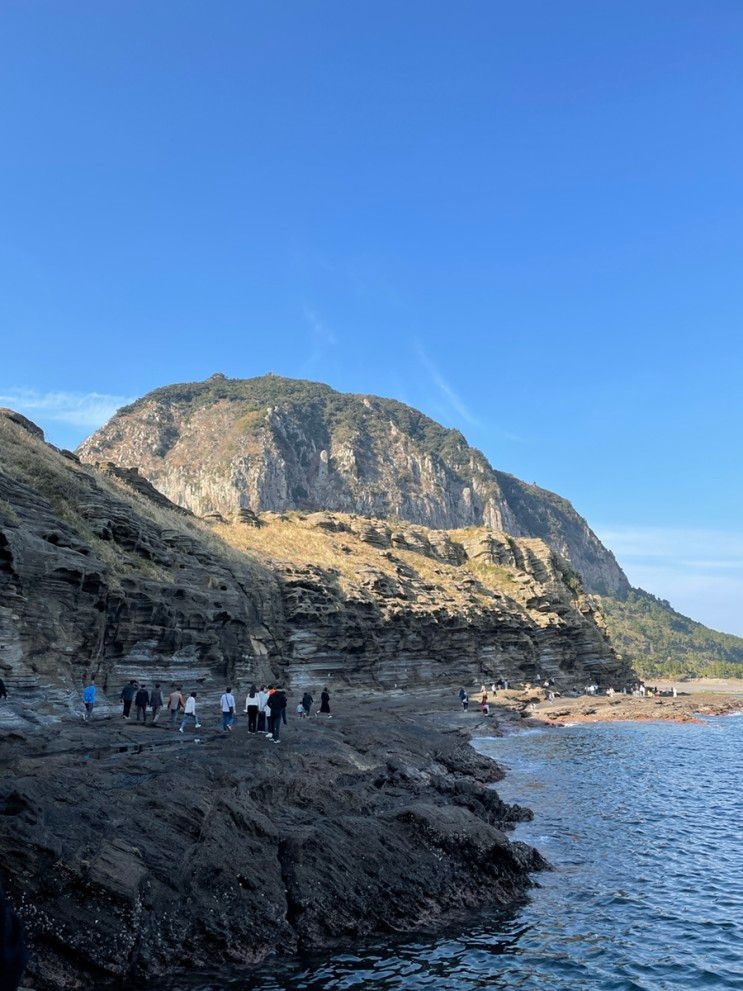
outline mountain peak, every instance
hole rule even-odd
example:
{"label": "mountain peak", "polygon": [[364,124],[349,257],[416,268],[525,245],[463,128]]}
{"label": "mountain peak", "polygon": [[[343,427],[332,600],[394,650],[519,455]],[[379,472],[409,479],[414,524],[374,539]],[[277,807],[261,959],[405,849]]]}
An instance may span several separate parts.
{"label": "mountain peak", "polygon": [[232,379],[218,373],[203,381],[158,388],[122,410],[80,447],[80,457],[87,462],[111,461],[123,467],[135,467],[172,501],[200,515],[217,512],[228,515],[244,507],[253,511],[325,510],[407,521],[434,528],[449,529],[486,525],[518,537],[540,537],[580,573],[588,590],[622,596],[630,586],[616,561],[566,499],[497,470],[456,430],[448,429],[417,410],[395,400],[337,392],[326,384],[268,374],[253,379]]}

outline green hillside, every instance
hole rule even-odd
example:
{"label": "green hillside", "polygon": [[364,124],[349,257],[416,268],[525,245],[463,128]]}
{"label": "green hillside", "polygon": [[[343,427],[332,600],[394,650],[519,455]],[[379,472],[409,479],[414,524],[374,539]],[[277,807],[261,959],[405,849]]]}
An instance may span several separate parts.
{"label": "green hillside", "polygon": [[632,589],[623,601],[607,597],[601,598],[602,608],[613,645],[632,665],[638,673],[645,677],[692,677],[743,678],[743,638],[715,631],[675,611],[670,604],[640,589]]}

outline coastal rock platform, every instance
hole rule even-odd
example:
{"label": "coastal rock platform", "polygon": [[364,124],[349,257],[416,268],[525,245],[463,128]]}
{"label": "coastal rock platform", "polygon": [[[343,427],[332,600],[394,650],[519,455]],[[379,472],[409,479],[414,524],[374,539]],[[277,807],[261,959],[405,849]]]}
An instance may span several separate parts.
{"label": "coastal rock platform", "polygon": [[[503,803],[490,785],[502,776],[497,766],[468,747],[469,732],[482,722],[479,715],[457,713],[451,696],[433,693],[365,693],[350,689],[333,692],[334,718],[290,719],[277,746],[261,734],[250,735],[242,715],[231,734],[219,730],[217,705],[202,709],[202,730],[183,734],[162,724],[142,726],[112,716],[86,723],[71,720],[6,737],[0,763],[0,851],[9,895],[26,926],[33,958],[25,983],[38,988],[89,988],[219,964],[248,965],[274,953],[345,944],[371,933],[408,931],[460,909],[519,903],[531,884],[529,873],[546,865],[535,850],[507,838],[507,830],[531,813]],[[478,864],[476,884],[472,881],[471,864]]]}

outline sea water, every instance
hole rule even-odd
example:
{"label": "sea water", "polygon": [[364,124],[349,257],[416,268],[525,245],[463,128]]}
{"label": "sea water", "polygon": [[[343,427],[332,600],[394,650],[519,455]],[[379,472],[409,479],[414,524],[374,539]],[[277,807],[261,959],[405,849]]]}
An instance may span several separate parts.
{"label": "sea water", "polygon": [[[484,913],[442,934],[397,940],[381,939],[357,947],[351,952],[268,963],[256,973],[222,973],[217,980],[197,977],[190,989],[253,988],[262,991],[471,991],[475,989],[537,991],[664,991],[743,988],[743,717],[720,717],[694,724],[656,723],[614,723],[546,730],[478,740],[475,747],[507,768],[507,778],[496,787],[504,799],[533,808],[534,820],[518,827],[514,836],[537,847],[555,869],[534,876],[538,883],[525,906],[507,915]],[[478,883],[476,874],[462,883]]]}

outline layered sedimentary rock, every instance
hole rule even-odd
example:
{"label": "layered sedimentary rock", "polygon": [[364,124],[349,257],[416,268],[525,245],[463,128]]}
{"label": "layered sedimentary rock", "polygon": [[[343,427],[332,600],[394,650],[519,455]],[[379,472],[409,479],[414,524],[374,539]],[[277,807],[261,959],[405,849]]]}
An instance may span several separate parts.
{"label": "layered sedimentary rock", "polygon": [[[476,714],[453,713],[457,683],[552,676],[564,687],[591,679],[621,681],[627,674],[606,640],[594,603],[574,571],[541,540],[521,539],[488,528],[446,531],[337,513],[254,514],[249,508],[200,520],[170,503],[137,472],[112,465],[93,468],[45,444],[39,430],[18,416],[0,414],[0,670],[10,694],[0,705],[0,860],[7,889],[31,936],[33,979],[40,988],[81,988],[215,964],[250,963],[274,951],[323,946],[373,932],[409,929],[453,909],[514,902],[523,897],[539,856],[503,833],[524,811],[505,806],[488,786],[498,771],[450,730]],[[284,680],[294,704],[305,685],[331,684],[334,720],[293,720],[279,748],[256,735],[218,733],[219,695],[227,679],[241,697],[251,681]],[[122,721],[114,704],[123,681],[132,678],[198,690],[203,725],[199,738]],[[81,686],[94,673],[100,693],[93,723],[81,722]],[[444,688],[435,709],[429,696],[411,694],[433,684]],[[477,883],[462,883],[476,863]],[[405,688],[379,695],[370,688]]]}
{"label": "layered sedimentary rock", "polygon": [[445,429],[416,410],[389,399],[342,394],[320,384],[269,376],[250,380],[230,380],[218,374],[205,382],[160,388],[118,412],[111,421],[81,446],[79,454],[87,462],[113,461],[121,466],[136,466],[168,498],[202,516],[215,511],[228,517],[242,507],[253,511],[324,510],[402,520],[443,529],[483,525],[519,536],[542,538],[577,570],[589,591],[622,596],[630,585],[613,557],[566,499],[493,468],[481,453],[467,444],[460,432]]}
{"label": "layered sedimentary rock", "polygon": [[592,679],[621,681],[627,674],[609,645],[593,598],[584,594],[579,577],[541,541],[514,538],[501,532],[480,528],[464,531],[439,531],[336,514],[262,514],[257,527],[239,521],[215,523],[215,530],[225,542],[268,560],[280,576],[287,640],[285,656],[293,684],[310,683],[331,674],[353,681],[386,688],[441,680],[537,680],[549,676],[565,687]]}
{"label": "layered sedimentary rock", "polygon": [[11,704],[0,709],[0,722],[76,710],[82,678],[93,674],[101,690],[116,693],[128,677],[181,679],[193,685],[249,670],[257,676],[271,674],[271,630],[281,630],[281,599],[275,575],[247,557],[231,552],[190,515],[173,507],[143,479],[128,471],[95,472],[79,464],[75,456],[54,450],[22,422],[0,414],[0,674],[12,688]]}
{"label": "layered sedimentary rock", "polygon": [[104,696],[116,696],[128,677],[203,685],[228,679],[238,685],[286,674],[296,686],[330,675],[352,682],[389,687],[441,679],[489,680],[499,676],[529,680],[549,675],[565,686],[593,679],[621,681],[626,674],[605,637],[593,598],[584,594],[578,576],[541,541],[518,539],[495,530],[440,531],[337,514],[254,515],[243,511],[230,519],[212,514],[209,524],[170,504],[135,471],[116,468],[93,469],[50,447],[23,423],[0,415],[0,673],[29,704],[2,709],[2,721],[77,709],[82,678],[93,673]]}

